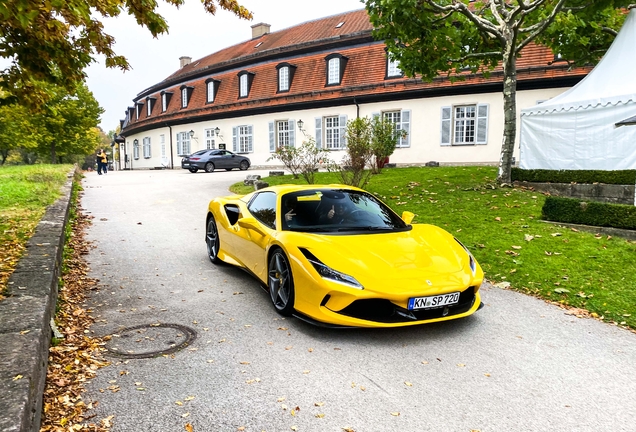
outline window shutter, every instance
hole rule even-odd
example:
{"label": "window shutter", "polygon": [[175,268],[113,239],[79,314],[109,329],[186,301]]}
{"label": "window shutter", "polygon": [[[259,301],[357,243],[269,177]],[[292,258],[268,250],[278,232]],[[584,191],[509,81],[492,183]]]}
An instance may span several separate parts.
{"label": "window shutter", "polygon": [[405,130],[407,134],[406,137],[401,137],[399,143],[399,147],[410,147],[410,139],[411,133],[410,128],[410,124],[411,110],[402,110],[401,113],[401,130]]}
{"label": "window shutter", "polygon": [[275,133],[274,122],[270,122],[268,123],[269,131],[269,146],[270,152],[275,152],[276,150],[275,137]]}
{"label": "window shutter", "polygon": [[447,146],[451,145],[451,121],[452,121],[451,117],[452,107],[441,107],[441,146]]}
{"label": "window shutter", "polygon": [[232,130],[233,136],[232,140],[233,146],[233,152],[237,152],[238,146],[237,127],[233,127]]}
{"label": "window shutter", "polygon": [[253,127],[254,126],[250,125],[246,128],[248,128],[248,136],[249,134],[248,143],[248,152],[253,152]]}
{"label": "window shutter", "polygon": [[476,137],[476,145],[483,145],[487,144],[488,134],[488,118],[489,104],[478,104],[477,107],[477,114]]}
{"label": "window shutter", "polygon": [[346,139],[346,137],[347,115],[341,115],[339,118],[340,133],[341,141],[341,148],[346,147],[347,144]]}
{"label": "window shutter", "polygon": [[288,121],[289,133],[289,146],[291,147],[295,147],[295,120],[290,120]]}
{"label": "window shutter", "polygon": [[315,140],[317,148],[322,148],[322,131],[321,133],[322,125],[322,119],[321,117],[317,117],[316,119],[315,117]]}

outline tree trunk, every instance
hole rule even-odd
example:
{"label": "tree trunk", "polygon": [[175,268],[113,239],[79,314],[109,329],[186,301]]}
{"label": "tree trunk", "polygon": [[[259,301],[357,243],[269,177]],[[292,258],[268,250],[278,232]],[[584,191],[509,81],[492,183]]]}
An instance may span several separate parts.
{"label": "tree trunk", "polygon": [[513,49],[514,45],[512,44],[505,49],[503,56],[503,88],[504,110],[504,130],[502,147],[497,180],[498,184],[511,184],[511,172],[517,125],[516,122],[516,90],[517,86],[516,65],[516,57]]}
{"label": "tree trunk", "polygon": [[51,143],[51,164],[56,164],[57,160],[56,155],[55,141],[53,140]]}

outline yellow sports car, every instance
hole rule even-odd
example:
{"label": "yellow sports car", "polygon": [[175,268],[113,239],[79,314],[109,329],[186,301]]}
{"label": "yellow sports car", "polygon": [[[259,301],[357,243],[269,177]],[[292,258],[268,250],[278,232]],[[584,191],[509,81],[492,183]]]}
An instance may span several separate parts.
{"label": "yellow sports car", "polygon": [[467,248],[446,231],[433,225],[411,224],[414,214],[406,211],[401,217],[374,196],[360,189],[343,185],[281,185],[262,189],[246,195],[217,198],[210,202],[206,223],[206,241],[209,258],[214,263],[225,262],[245,269],[267,287],[275,309],[284,316],[293,316],[323,326],[390,327],[412,325],[461,318],[472,314],[482,306],[479,289],[483,279],[483,271]]}

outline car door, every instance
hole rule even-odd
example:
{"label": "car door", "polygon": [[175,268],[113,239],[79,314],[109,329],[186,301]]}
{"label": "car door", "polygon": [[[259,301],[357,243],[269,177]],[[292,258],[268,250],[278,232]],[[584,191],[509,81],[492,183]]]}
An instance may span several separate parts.
{"label": "car door", "polygon": [[238,220],[238,228],[236,231],[236,253],[241,262],[254,274],[266,284],[267,278],[267,264],[266,251],[268,246],[275,231],[276,215],[276,207],[277,197],[274,192],[268,191],[256,194],[248,204],[248,213],[243,218]]}

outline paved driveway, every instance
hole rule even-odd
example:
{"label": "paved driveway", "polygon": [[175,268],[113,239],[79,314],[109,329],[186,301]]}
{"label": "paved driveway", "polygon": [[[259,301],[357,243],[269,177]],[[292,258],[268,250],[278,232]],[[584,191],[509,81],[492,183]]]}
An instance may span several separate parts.
{"label": "paved driveway", "polygon": [[188,423],[197,431],[344,431],[368,432],[473,431],[636,431],[636,335],[598,321],[576,318],[535,298],[488,286],[483,287],[484,308],[468,319],[411,328],[376,330],[328,330],[278,316],[258,283],[245,273],[230,266],[213,266],[207,259],[204,241],[204,220],[209,199],[226,194],[229,185],[259,171],[196,173],[179,170],[114,172],[102,177],[90,173],[84,181],[83,208],[95,216],[88,238],[96,243],[88,258],[94,275],[102,282],[90,302],[99,321],[91,328],[97,335],[118,334],[110,345],[136,353],[153,347],[163,349],[185,337],[181,330],[156,328],[123,333],[121,328],[154,323],[175,323],[194,329],[198,337],[191,345],[171,355],[154,358],[124,360],[116,357],[89,385],[84,399],[99,401],[93,421],[113,414],[113,431],[183,431]]}

